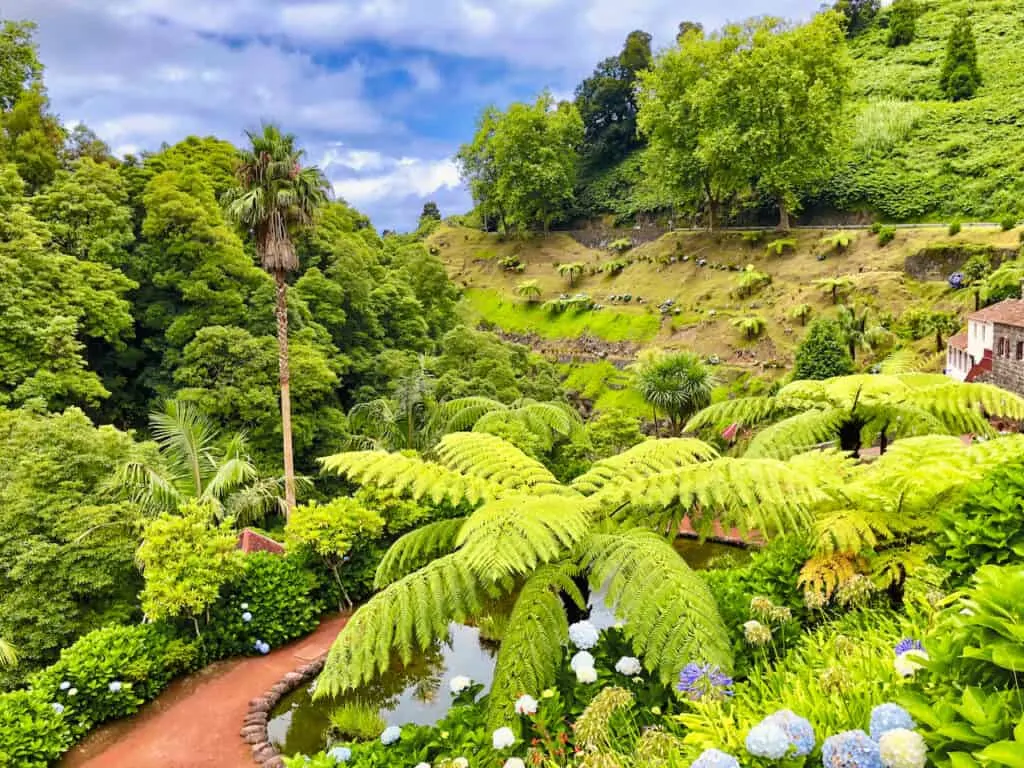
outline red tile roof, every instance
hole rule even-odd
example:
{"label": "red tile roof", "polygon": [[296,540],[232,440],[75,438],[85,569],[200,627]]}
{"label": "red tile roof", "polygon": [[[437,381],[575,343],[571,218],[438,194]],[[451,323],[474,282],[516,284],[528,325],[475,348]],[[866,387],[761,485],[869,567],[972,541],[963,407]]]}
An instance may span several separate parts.
{"label": "red tile roof", "polygon": [[948,345],[965,351],[968,347],[968,334],[964,331],[953,336],[948,339]]}
{"label": "red tile roof", "polygon": [[981,376],[992,371],[993,363],[993,353],[991,349],[985,349],[982,360],[973,366],[966,377],[965,381],[970,383],[975,381]]}
{"label": "red tile roof", "polygon": [[972,321],[995,322],[1007,325],[1024,327],[1024,300],[1008,299],[996,304],[985,308],[969,315],[968,319]]}
{"label": "red tile roof", "polygon": [[245,528],[238,537],[237,548],[242,550],[244,553],[263,552],[268,552],[274,554],[284,554],[284,549],[283,545],[272,539],[249,528]]}

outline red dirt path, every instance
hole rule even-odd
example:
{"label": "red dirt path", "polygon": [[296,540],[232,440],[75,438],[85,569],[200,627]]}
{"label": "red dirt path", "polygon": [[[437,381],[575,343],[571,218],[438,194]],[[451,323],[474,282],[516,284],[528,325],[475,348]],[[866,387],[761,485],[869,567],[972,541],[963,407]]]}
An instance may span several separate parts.
{"label": "red dirt path", "polygon": [[325,652],[347,620],[347,616],[335,616],[323,621],[314,633],[274,651],[265,657],[246,658],[217,663],[195,674],[172,683],[164,693],[133,717],[99,729],[68,753],[60,764],[61,768],[254,768],[250,750],[239,734],[250,700],[264,693],[287,673]]}

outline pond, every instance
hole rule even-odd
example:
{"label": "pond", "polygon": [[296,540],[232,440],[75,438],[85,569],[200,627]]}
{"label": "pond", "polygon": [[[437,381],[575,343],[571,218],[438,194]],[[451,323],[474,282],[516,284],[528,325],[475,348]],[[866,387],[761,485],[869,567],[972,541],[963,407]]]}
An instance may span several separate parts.
{"label": "pond", "polygon": [[[451,697],[449,685],[452,676],[465,675],[488,688],[493,674],[498,645],[481,638],[478,628],[452,624],[448,642],[441,643],[408,666],[395,668],[356,695],[340,699],[312,701],[313,686],[301,688],[282,699],[273,712],[268,727],[269,738],[283,754],[314,753],[326,747],[331,724],[331,713],[344,705],[354,705],[378,714],[387,725],[419,724],[431,726],[447,714]],[[705,569],[711,560],[727,556],[738,563],[750,557],[746,550],[719,543],[680,538],[674,543],[681,556],[695,569]],[[610,626],[617,620],[605,605],[600,592],[591,597],[590,620],[601,628]]]}

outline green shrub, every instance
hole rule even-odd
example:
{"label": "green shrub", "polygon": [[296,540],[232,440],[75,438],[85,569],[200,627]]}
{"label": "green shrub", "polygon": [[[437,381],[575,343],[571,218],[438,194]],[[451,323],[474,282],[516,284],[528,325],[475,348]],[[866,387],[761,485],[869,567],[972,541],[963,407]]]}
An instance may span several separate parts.
{"label": "green shrub", "polygon": [[374,705],[354,703],[347,703],[336,708],[329,714],[331,735],[338,740],[348,740],[369,741],[377,738],[387,725],[386,720],[380,715],[378,706]]}
{"label": "green shrub", "polygon": [[921,11],[915,0],[894,0],[888,15],[888,23],[889,27],[886,42],[889,47],[895,47],[909,45],[914,39],[916,31],[916,20]]}
{"label": "green shrub", "polygon": [[53,707],[52,702],[39,690],[20,691],[0,694],[0,765],[21,768],[46,768],[51,765],[72,745],[74,740],[68,720]]}
{"label": "green shrub", "polygon": [[766,234],[764,230],[754,230],[752,231],[745,231],[740,235],[743,242],[751,246],[756,245],[762,242]]}
{"label": "green shrub", "polygon": [[753,265],[748,265],[744,271],[738,277],[734,293],[739,298],[746,298],[755,294],[765,287],[771,284],[772,280],[771,275],[757,270]]}
{"label": "green shrub", "polygon": [[628,238],[620,238],[611,242],[608,247],[611,251],[621,254],[630,250],[633,246],[632,240]]}
{"label": "green shrub", "polygon": [[959,219],[955,219],[949,224],[948,231],[949,236],[956,236],[961,232],[962,228],[962,224]]}
{"label": "green shrub", "polygon": [[511,255],[509,256],[505,256],[498,260],[499,267],[504,271],[521,273],[521,272],[525,271],[525,266],[517,256]]}
{"label": "green shrub", "polygon": [[772,255],[781,256],[783,253],[796,250],[798,242],[795,238],[780,238],[769,243],[766,247],[766,255]]}
{"label": "green shrub", "polygon": [[992,271],[991,254],[987,253],[977,253],[970,257],[961,269],[967,286],[978,282],[984,279]]}
{"label": "green shrub", "polygon": [[873,222],[870,228],[870,232],[875,235],[879,235],[883,228],[883,224],[880,222]]}
{"label": "green shrub", "polygon": [[839,252],[844,251],[849,248],[853,241],[853,235],[848,232],[839,232],[829,236],[823,237],[819,242],[831,250]]}
{"label": "green shrub", "polygon": [[614,259],[600,266],[601,271],[607,275],[613,276],[619,274],[629,265],[629,261],[622,259]]}
{"label": "green shrub", "polygon": [[834,377],[853,373],[853,364],[838,328],[834,321],[821,319],[812,323],[806,335],[797,348],[795,358],[794,379],[822,380]]}
{"label": "green shrub", "polygon": [[895,239],[896,232],[896,228],[892,226],[882,226],[878,233],[878,245],[883,248]]}
{"label": "green shrub", "polygon": [[[1003,217],[1000,222],[1001,230],[1005,232],[1014,229],[1017,225],[1017,217],[1009,215]],[[1022,232],[1022,236],[1024,236],[1024,232]]]}

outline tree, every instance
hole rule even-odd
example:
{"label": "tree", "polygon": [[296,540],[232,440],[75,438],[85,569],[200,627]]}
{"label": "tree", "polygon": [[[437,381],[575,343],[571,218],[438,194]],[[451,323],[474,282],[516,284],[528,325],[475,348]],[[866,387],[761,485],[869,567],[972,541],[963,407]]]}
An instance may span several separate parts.
{"label": "tree", "polygon": [[436,202],[432,201],[429,201],[424,204],[420,217],[421,222],[426,219],[429,219],[437,221],[441,221],[442,217],[440,211]]}
{"label": "tree", "polygon": [[628,36],[620,53],[599,63],[591,76],[583,80],[576,88],[575,103],[583,123],[583,156],[589,164],[601,167],[609,165],[624,157],[639,145],[636,128],[636,116],[637,108],[634,87],[638,74],[649,67],[652,61],[651,36],[643,31],[633,31]]}
{"label": "tree", "polygon": [[275,278],[283,450],[287,509],[295,507],[295,486],[293,457],[288,349],[287,274],[298,269],[299,265],[292,239],[294,229],[309,226],[328,197],[329,183],[317,167],[301,167],[304,151],[297,149],[295,135],[282,133],[275,125],[265,125],[261,133],[247,132],[251,146],[242,153],[238,168],[239,187],[226,192],[224,202],[227,215],[247,228],[253,234],[261,266]]}
{"label": "tree", "polygon": [[759,316],[751,316],[734,318],[730,323],[738,329],[746,340],[752,340],[758,338],[764,331],[766,327],[766,322],[764,318]]}
{"label": "tree", "polygon": [[853,279],[843,276],[838,277],[818,279],[814,281],[814,285],[831,296],[833,305],[837,305],[841,296],[853,288],[854,284]]}
{"label": "tree", "polygon": [[242,571],[241,553],[236,548],[236,537],[230,520],[215,524],[213,509],[197,501],[190,501],[177,513],[164,513],[146,524],[142,542],[136,556],[145,581],[140,597],[143,611],[150,620],[183,616],[192,619],[198,637],[200,633],[199,618],[218,598],[222,587]]}
{"label": "tree", "polygon": [[717,382],[709,369],[697,356],[690,353],[678,353],[654,359],[640,366],[636,375],[636,387],[653,411],[657,425],[659,412],[665,413],[669,420],[671,434],[677,437],[683,424],[693,415],[710,404],[712,391]]}
{"label": "tree", "polygon": [[522,282],[516,286],[516,294],[524,298],[528,303],[532,304],[538,302],[542,294],[541,289],[537,280],[533,279]]}
{"label": "tree", "polygon": [[574,287],[577,281],[581,276],[584,270],[584,265],[579,262],[560,264],[556,267],[559,275],[567,279],[570,288]]}
{"label": "tree", "polygon": [[878,14],[881,7],[880,0],[837,0],[832,7],[844,17],[847,38],[854,38],[869,27]]}
{"label": "tree", "polygon": [[1024,417],[1024,399],[992,385],[956,382],[940,374],[914,374],[900,375],[860,375],[842,376],[821,381],[794,381],[770,396],[740,398],[711,405],[686,424],[686,430],[720,429],[735,423],[750,427],[761,427],[744,455],[748,457],[791,457],[825,442],[834,442],[843,450],[857,455],[861,447],[879,439],[883,453],[891,439],[922,435],[961,435],[967,433],[991,437],[996,433],[988,421],[990,417],[1015,419]]}
{"label": "tree", "polygon": [[42,82],[43,67],[38,58],[37,46],[34,41],[34,35],[37,27],[33,22],[4,20],[0,29],[0,111],[8,111],[12,108],[26,89]]}
{"label": "tree", "polygon": [[822,380],[854,373],[852,358],[845,347],[841,333],[835,322],[830,320],[819,319],[812,324],[797,349],[795,356],[795,366],[793,376],[795,380]]}
{"label": "tree", "polygon": [[896,47],[910,44],[914,39],[916,32],[916,21],[921,12],[917,0],[894,0],[889,11],[887,43],[888,47]]}
{"label": "tree", "polygon": [[811,305],[804,303],[802,303],[797,305],[791,310],[790,315],[791,318],[797,320],[802,326],[806,325],[807,321],[810,317],[813,311]]}
{"label": "tree", "polygon": [[982,83],[982,78],[978,64],[977,48],[971,18],[965,13],[958,16],[947,40],[947,49],[940,75],[940,86],[944,94],[952,101],[960,101],[972,98]]}
{"label": "tree", "polygon": [[[352,607],[352,602],[344,587],[341,575],[341,567],[355,545],[376,540],[384,529],[385,521],[378,513],[367,508],[353,498],[340,497],[325,504],[314,502],[296,508],[287,523],[285,531],[289,547],[293,544],[307,547],[323,559],[334,577],[340,593],[348,607]],[[345,607],[339,603],[339,611]]]}
{"label": "tree", "polygon": [[685,21],[680,22],[677,29],[677,42],[681,42],[687,35],[693,32],[703,35],[704,31],[703,25],[701,23],[684,20]]}
{"label": "tree", "polygon": [[871,342],[874,330],[868,325],[869,317],[869,311],[865,307],[859,314],[855,307],[843,305],[839,307],[836,327],[848,350],[851,361],[856,362],[856,353],[858,348],[870,351],[872,347]]}
{"label": "tree", "polygon": [[154,461],[128,461],[120,467],[113,482],[134,503],[151,515],[161,513],[176,514],[190,504],[199,504],[219,520],[229,519],[247,521],[261,518],[275,508],[285,509],[280,498],[280,481],[262,479],[248,455],[245,435],[240,433],[223,440],[209,419],[190,403],[172,400],[166,403],[163,411],[154,411],[151,415],[151,430],[160,449],[159,459]]}

